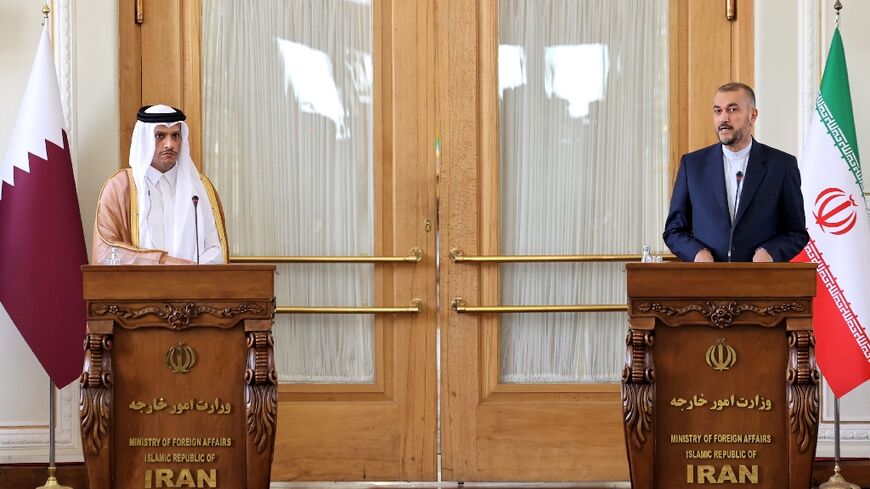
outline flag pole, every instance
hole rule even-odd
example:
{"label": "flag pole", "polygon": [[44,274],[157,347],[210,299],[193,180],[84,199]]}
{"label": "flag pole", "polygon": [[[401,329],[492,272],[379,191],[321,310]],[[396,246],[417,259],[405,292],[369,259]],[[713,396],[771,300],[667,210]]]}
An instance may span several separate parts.
{"label": "flag pole", "polygon": [[834,459],[835,463],[834,468],[834,474],[830,477],[828,481],[819,486],[820,489],[860,489],[860,487],[845,480],[840,473],[840,406],[839,399],[835,394],[834,399],[834,406],[835,426],[834,431],[835,441],[834,446],[835,454]]}
{"label": "flag pole", "polygon": [[[44,486],[40,486],[36,489],[52,488],[57,489],[72,489],[71,487],[60,484],[55,476],[56,471],[55,460],[55,442],[56,420],[56,386],[53,380],[49,380],[49,451],[48,478]],[[51,10],[47,4],[42,7],[43,21],[42,25],[45,27],[48,23]]]}
{"label": "flag pole", "polygon": [[55,460],[55,441],[56,419],[56,387],[53,381],[50,379],[49,408],[50,413],[49,422],[49,455],[48,478],[45,484],[36,489],[52,488],[57,489],[72,489],[71,487],[60,484],[55,476],[56,471]]}
{"label": "flag pole", "polygon": [[[834,394],[834,474],[830,477],[828,481],[819,486],[820,489],[861,489],[856,485],[845,480],[840,473],[840,402],[838,397]],[[835,29],[839,29],[840,15],[843,6],[840,0],[836,0],[834,5],[835,13]]]}

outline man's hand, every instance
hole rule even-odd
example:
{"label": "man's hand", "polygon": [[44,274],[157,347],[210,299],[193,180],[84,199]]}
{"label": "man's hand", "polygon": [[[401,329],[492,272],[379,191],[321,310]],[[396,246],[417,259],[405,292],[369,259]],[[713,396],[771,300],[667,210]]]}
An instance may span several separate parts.
{"label": "man's hand", "polygon": [[768,253],[766,249],[760,247],[756,249],[753,258],[752,262],[773,262],[772,256]]}
{"label": "man's hand", "polygon": [[178,258],[168,255],[167,254],[163,263],[163,264],[168,265],[191,265],[195,263],[191,261],[184,259]]}
{"label": "man's hand", "polygon": [[699,251],[694,258],[694,262],[714,262],[714,259],[709,249],[705,248]]}

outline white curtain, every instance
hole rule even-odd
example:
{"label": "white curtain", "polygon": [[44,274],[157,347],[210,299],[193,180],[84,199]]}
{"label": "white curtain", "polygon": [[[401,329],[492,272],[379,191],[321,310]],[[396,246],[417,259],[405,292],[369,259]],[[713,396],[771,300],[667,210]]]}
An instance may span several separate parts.
{"label": "white curtain", "polygon": [[[204,166],[220,193],[226,211],[231,255],[371,255],[373,251],[373,223],[372,10],[368,0],[260,0],[256,1],[212,0],[202,6],[202,49]],[[281,382],[374,382],[373,320],[370,316],[294,315],[277,317],[275,328],[275,356]],[[281,265],[276,280],[277,304],[302,305],[372,305],[373,273],[371,265]]]}
{"label": "white curtain", "polygon": [[[500,104],[501,252],[505,254],[593,254],[640,253],[643,244],[651,244],[654,251],[665,251],[661,238],[668,201],[668,158],[667,0],[501,0],[499,5],[500,33],[499,66]],[[618,382],[624,361],[625,313],[567,313],[563,314],[504,314],[501,319],[500,346],[500,375],[502,383]],[[501,266],[502,301],[506,304],[618,304],[626,302],[624,264],[535,264]]]}

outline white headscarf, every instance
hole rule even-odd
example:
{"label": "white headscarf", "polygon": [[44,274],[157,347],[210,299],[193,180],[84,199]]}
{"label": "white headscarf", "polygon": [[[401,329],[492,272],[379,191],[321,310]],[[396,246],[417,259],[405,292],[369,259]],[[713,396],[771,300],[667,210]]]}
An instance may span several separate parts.
{"label": "white headscarf", "polygon": [[[185,121],[173,122],[147,123],[137,120],[133,131],[129,159],[138,195],[139,238],[140,246],[151,242],[151,230],[146,220],[149,203],[147,196],[148,189],[145,175],[152,162],[156,146],[154,131],[156,127],[161,125],[171,127],[180,123],[182,132],[182,141],[176,165],[178,167],[173,221],[174,235],[173,243],[168,245],[166,250],[171,256],[196,262],[196,243],[194,227],[194,207],[192,201],[193,196],[199,196],[198,215],[198,233],[200,254],[205,248],[205,230],[216,229],[213,205],[200,178],[200,174],[190,156],[189,137],[189,130]],[[165,105],[155,105],[145,110],[146,113],[161,114],[177,113],[176,109]]]}

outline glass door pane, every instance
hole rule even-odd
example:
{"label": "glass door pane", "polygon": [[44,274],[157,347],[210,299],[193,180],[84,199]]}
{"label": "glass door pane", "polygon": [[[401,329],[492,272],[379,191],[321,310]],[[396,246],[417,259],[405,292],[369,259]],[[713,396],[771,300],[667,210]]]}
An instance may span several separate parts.
{"label": "glass door pane", "polygon": [[[202,53],[204,162],[227,208],[231,255],[373,255],[374,248],[372,7],[369,1],[320,0],[243,2],[228,0],[202,2]],[[276,364],[281,382],[370,383],[374,382],[374,318],[366,315],[279,315],[274,328]],[[279,265],[275,284],[278,305],[373,305],[374,271],[371,265]]]}
{"label": "glass door pane", "polygon": [[[532,0],[499,0],[499,40],[500,250],[502,254],[606,254],[639,253],[644,244],[652,245],[654,251],[665,251],[661,238],[668,196],[668,103],[667,0],[556,0],[544,2]],[[618,382],[624,357],[625,315],[610,313],[559,314],[508,314],[501,317],[499,346],[500,382],[508,383]],[[502,304],[622,304],[626,298],[622,263],[502,265],[500,269]]]}

